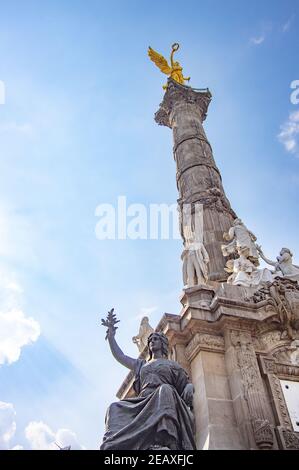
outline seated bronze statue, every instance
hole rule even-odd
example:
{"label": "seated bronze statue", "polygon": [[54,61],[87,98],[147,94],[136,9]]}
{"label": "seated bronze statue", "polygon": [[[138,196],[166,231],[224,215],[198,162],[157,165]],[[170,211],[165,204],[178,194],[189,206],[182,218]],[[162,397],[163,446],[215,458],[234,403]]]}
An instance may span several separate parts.
{"label": "seated bronze statue", "polygon": [[133,386],[137,397],[121,400],[111,404],[107,411],[106,418],[106,430],[100,450],[141,450],[154,449],[189,450],[195,449],[193,415],[191,411],[193,394],[193,385],[189,382],[187,374],[178,363],[168,359],[168,340],[163,333],[153,333],[148,337],[149,360],[137,359],[130,358],[123,353],[115,340],[116,318],[112,310],[108,315],[107,320],[101,322],[108,327],[106,337],[108,341],[113,355],[120,363],[134,372],[135,378]]}

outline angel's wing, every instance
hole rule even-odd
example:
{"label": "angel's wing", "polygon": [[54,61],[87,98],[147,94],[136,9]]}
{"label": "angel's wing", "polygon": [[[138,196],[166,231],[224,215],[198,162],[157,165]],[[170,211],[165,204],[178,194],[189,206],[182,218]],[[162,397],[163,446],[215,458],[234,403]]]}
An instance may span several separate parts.
{"label": "angel's wing", "polygon": [[150,47],[149,46],[148,53],[148,54],[150,58],[157,66],[161,71],[167,75],[170,75],[172,71],[171,67],[169,66],[167,61],[165,58]]}

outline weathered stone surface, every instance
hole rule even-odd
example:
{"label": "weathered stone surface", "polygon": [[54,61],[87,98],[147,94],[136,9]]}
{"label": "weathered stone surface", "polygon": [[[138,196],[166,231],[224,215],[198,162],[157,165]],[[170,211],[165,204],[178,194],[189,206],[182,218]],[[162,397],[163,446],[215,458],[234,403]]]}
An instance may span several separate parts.
{"label": "weathered stone surface", "polygon": [[221,176],[214,159],[211,146],[206,136],[202,123],[206,116],[211,97],[209,90],[203,90],[199,91],[179,84],[169,79],[168,86],[159,110],[155,116],[156,123],[172,128],[174,143],[174,157],[177,167],[177,183],[179,194],[179,204],[181,208],[186,204],[203,204],[203,237],[202,241],[209,255],[209,280],[222,280],[227,278],[224,268],[225,263],[221,250],[223,232],[228,230],[236,216],[226,196],[222,185]]}
{"label": "weathered stone surface", "polygon": [[[194,401],[194,405],[196,425],[196,438],[197,448],[202,449],[222,449],[245,448],[240,439],[240,433],[237,426],[229,386],[223,354],[217,354],[205,351],[201,351],[191,362],[192,378],[195,389]],[[224,438],[222,435],[225,429],[229,432]]]}

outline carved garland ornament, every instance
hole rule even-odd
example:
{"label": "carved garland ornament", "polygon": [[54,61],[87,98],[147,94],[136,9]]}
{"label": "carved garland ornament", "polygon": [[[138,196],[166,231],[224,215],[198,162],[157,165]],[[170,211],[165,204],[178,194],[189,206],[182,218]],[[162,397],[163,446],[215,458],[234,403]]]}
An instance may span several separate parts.
{"label": "carved garland ornament", "polygon": [[280,328],[291,340],[295,340],[297,338],[299,329],[299,286],[298,282],[287,278],[280,277],[276,277],[273,283],[259,289],[250,297],[247,300],[254,303],[266,302],[274,308],[278,315],[275,319],[275,322],[280,324]]}

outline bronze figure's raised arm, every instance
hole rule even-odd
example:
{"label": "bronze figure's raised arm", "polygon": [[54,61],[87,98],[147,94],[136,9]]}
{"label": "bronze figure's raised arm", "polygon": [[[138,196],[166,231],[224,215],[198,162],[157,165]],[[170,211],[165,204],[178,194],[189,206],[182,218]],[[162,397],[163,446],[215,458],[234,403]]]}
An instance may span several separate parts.
{"label": "bronze figure's raised arm", "polygon": [[125,355],[117,343],[115,339],[116,329],[117,331],[116,323],[119,323],[114,312],[114,308],[108,312],[106,320],[102,319],[101,322],[102,325],[107,327],[106,335],[105,339],[109,341],[109,345],[112,353],[116,360],[124,366],[132,370],[134,370],[136,366],[136,360]]}
{"label": "bronze figure's raised arm", "polygon": [[161,332],[152,332],[147,341],[149,356],[147,360],[130,358],[124,354],[116,342],[115,337],[117,319],[113,309],[108,314],[107,319],[102,321],[102,325],[107,327],[106,339],[108,339],[113,356],[122,364],[133,371],[134,375],[133,387],[136,395],[134,398],[127,398],[111,404],[107,410],[105,423],[106,427],[101,450],[139,450],[156,449],[189,450],[195,449],[194,432],[194,423],[192,410],[192,402],[194,389],[188,378],[186,371],[176,362],[168,359],[168,338]]}

